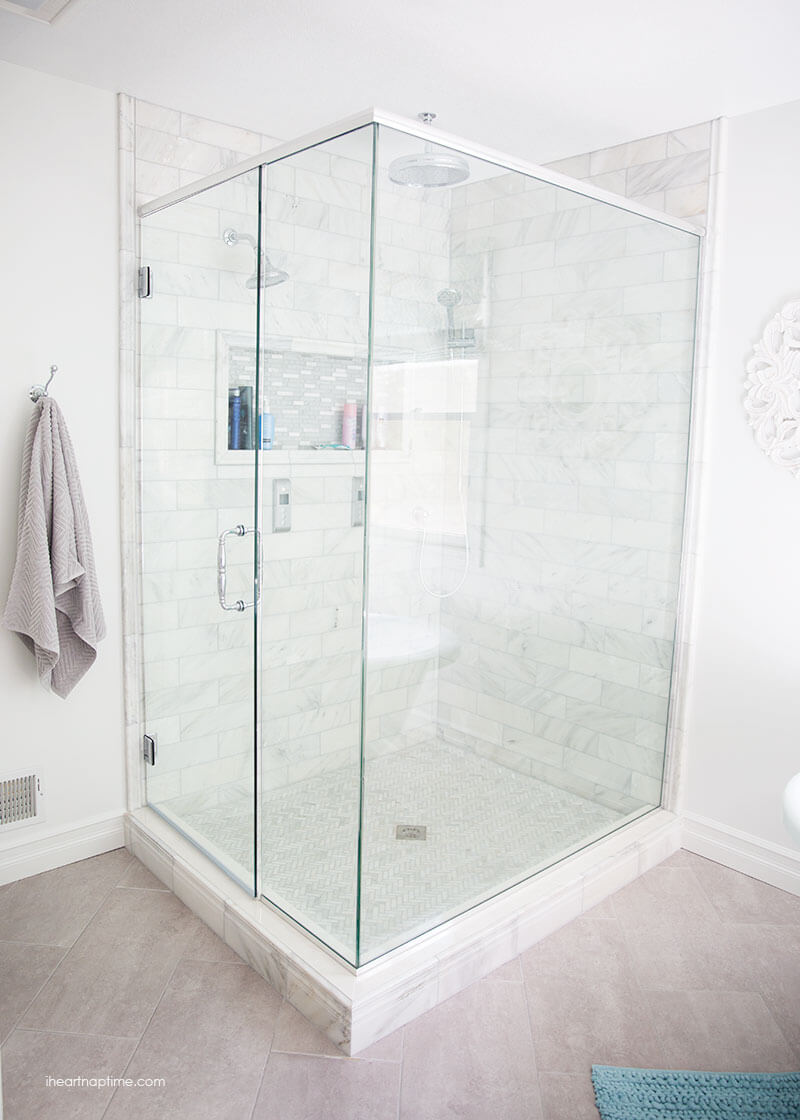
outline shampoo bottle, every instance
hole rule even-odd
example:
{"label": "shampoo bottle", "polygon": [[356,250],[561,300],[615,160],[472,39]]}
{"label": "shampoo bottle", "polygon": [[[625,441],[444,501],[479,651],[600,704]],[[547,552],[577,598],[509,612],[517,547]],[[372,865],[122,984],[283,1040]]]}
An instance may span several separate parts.
{"label": "shampoo bottle", "polygon": [[275,422],[274,415],[267,411],[260,413],[259,422],[259,445],[262,450],[272,450],[274,442]]}
{"label": "shampoo bottle", "polygon": [[342,445],[348,448],[354,449],[356,445],[357,407],[356,402],[346,402],[343,411],[342,434]]}
{"label": "shampoo bottle", "polygon": [[230,398],[230,432],[229,445],[230,449],[238,450],[240,446],[241,406],[241,394],[239,388],[235,388],[231,391]]}

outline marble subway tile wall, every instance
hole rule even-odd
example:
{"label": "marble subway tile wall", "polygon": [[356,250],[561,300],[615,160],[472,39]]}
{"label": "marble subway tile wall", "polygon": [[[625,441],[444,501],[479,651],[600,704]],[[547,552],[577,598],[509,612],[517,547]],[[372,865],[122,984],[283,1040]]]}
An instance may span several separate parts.
{"label": "marble subway tile wall", "polygon": [[[439,711],[444,736],[497,760],[625,811],[659,799],[677,589],[688,424],[697,252],[690,236],[553,188],[510,175],[454,190],[453,237],[454,269],[476,275],[475,258],[482,255],[491,276],[491,310],[478,339],[484,352],[476,413],[470,434],[470,533],[474,560],[462,592],[442,605],[442,624],[460,638],[459,657],[443,661]],[[644,150],[634,145],[609,157],[620,161],[617,190],[628,184],[624,159],[663,153],[665,177],[673,171],[668,136]],[[465,313],[485,314],[485,304],[474,293]],[[709,129],[688,130],[687,143],[698,145]],[[446,566],[455,574],[459,563],[454,556]]]}
{"label": "marble subway tile wall", "polygon": [[712,122],[703,123],[555,162],[547,166],[576,178],[584,180],[673,216],[688,219],[704,228],[707,214],[711,165]]}

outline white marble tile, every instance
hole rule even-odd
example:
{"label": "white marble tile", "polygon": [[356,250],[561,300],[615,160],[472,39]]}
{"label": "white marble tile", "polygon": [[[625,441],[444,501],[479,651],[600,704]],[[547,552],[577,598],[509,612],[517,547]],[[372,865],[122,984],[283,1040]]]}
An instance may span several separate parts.
{"label": "white marble tile", "polygon": [[[178,189],[180,185],[180,176],[177,168],[164,165],[158,162],[151,162],[144,159],[136,159],[136,187],[138,196],[159,196]],[[149,242],[145,240],[145,248]]]}
{"label": "white marble tile", "polygon": [[587,175],[597,175],[604,172],[625,169],[642,164],[647,164],[662,160],[669,154],[667,150],[668,138],[665,133],[640,140],[592,152],[589,158],[589,171]]}
{"label": "white marble tile", "polygon": [[703,227],[706,221],[708,202],[708,188],[705,182],[666,190],[665,195],[664,206],[667,211],[675,216],[689,219]]}
{"label": "white marble tile", "polygon": [[575,237],[561,239],[555,245],[555,264],[559,266],[588,261],[615,261],[625,256],[626,244],[626,231],[609,231],[598,233],[591,233]]}
{"label": "white marble tile", "polygon": [[688,152],[699,151],[711,148],[711,134],[712,122],[708,121],[672,132],[667,135],[667,148],[666,155],[670,157]]}
{"label": "white marble tile", "polygon": [[664,160],[629,168],[627,175],[626,193],[634,197],[646,192],[674,188],[707,181],[709,168],[709,151],[698,151],[670,157]]}
{"label": "white marble tile", "polygon": [[263,152],[262,135],[239,128],[187,114],[181,113],[178,128],[174,130],[187,139],[235,151],[239,154],[241,159]]}
{"label": "white marble tile", "polygon": [[625,292],[625,313],[643,313],[657,311],[689,310],[694,307],[696,292],[696,282],[688,280],[643,284],[628,287]]}

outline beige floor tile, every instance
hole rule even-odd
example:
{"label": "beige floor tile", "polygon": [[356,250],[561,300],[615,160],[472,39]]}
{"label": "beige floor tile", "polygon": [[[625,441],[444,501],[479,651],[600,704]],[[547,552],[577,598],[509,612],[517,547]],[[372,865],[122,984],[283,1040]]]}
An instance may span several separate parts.
{"label": "beige floor tile", "polygon": [[[800,1069],[800,955],[791,948],[786,948],[783,940],[776,937],[772,941],[762,936],[757,945],[761,953],[758,990],[795,1055],[795,1068]],[[784,934],[787,928],[783,927],[768,927],[775,934]],[[764,927],[750,927],[755,931]]]}
{"label": "beige floor tile", "polygon": [[124,874],[133,857],[123,848],[15,882],[0,887],[0,940],[14,941],[67,947],[73,944],[96,912],[104,898]]}
{"label": "beige floor tile", "polygon": [[343,1058],[344,1054],[330,1040],[291,1005],[284,1002],[278,1014],[272,1046],[273,1052],[328,1056],[332,1058]]}
{"label": "beige floor tile", "polygon": [[592,983],[600,977],[607,982],[615,982],[630,976],[631,968],[630,955],[621,926],[617,921],[592,918],[580,918],[545,938],[520,956],[524,979],[533,981],[538,976],[568,977],[573,980],[582,979]]}
{"label": "beige floor tile", "polygon": [[252,1120],[396,1120],[397,1116],[400,1076],[400,1064],[384,1061],[367,1061],[275,1052],[270,1055]]}
{"label": "beige floor tile", "polygon": [[[658,1067],[660,1054],[653,1027],[647,994],[628,982],[610,983],[601,978],[594,981],[549,975],[533,976],[529,974],[526,983],[534,1043],[536,1066],[539,1071],[585,1074],[593,1063],[616,1065]],[[597,974],[603,978],[603,961],[597,960]]]}
{"label": "beige floor tile", "polygon": [[521,968],[520,957],[515,958],[491,972],[486,978],[487,981],[521,983],[523,981],[523,977]]}
{"label": "beige floor tile", "polygon": [[590,1070],[581,1074],[540,1073],[539,1080],[543,1111],[543,1120],[599,1120],[599,1113],[595,1104],[595,1099]]}
{"label": "beige floor tile", "polygon": [[241,1120],[249,1117],[258,1092],[281,1001],[277,993],[246,965],[191,961],[180,962],[142,1038],[126,1074],[133,1078],[165,1078],[166,1086],[135,1095],[118,1090],[107,1114],[107,1120],[163,1120],[166,1116],[200,1120]]}
{"label": "beige floor tile", "polygon": [[401,1120],[437,1120],[452,1115],[464,1120],[483,1120],[495,1116],[510,1120],[533,1120],[541,1115],[528,1016],[523,985],[482,981],[471,986],[406,1026],[404,1030],[404,1045]]}
{"label": "beige floor tile", "polygon": [[711,861],[697,857],[691,869],[723,922],[769,924],[784,924],[800,928],[800,898]]}
{"label": "beige floor tile", "polygon": [[687,922],[677,913],[670,925],[667,914],[662,914],[662,921],[625,929],[626,940],[631,953],[632,973],[642,988],[658,990],[757,990],[760,966],[752,950],[752,941],[746,934],[746,927],[714,922],[697,924]]}
{"label": "beige floor tile", "polygon": [[[279,1013],[272,1046],[273,1052],[300,1053],[332,1057],[345,1058],[344,1053],[337,1047],[317,1028],[288,1003],[284,1002]],[[363,1060],[378,1060],[398,1062],[402,1059],[402,1043],[403,1029],[396,1031],[366,1048],[354,1057]]]}
{"label": "beige floor tile", "polygon": [[184,959],[224,963],[241,963],[242,958],[237,954],[203,922],[198,921],[198,927],[189,940],[184,955]]}
{"label": "beige floor tile", "polygon": [[30,945],[14,942],[0,942],[0,1031],[0,1043],[8,1036],[23,1013],[64,956],[65,950],[57,947]]}
{"label": "beige floor tile", "polygon": [[199,922],[178,899],[170,893],[131,888],[112,891],[93,920],[58,967],[24,1017],[22,1025],[36,1029],[133,1036],[138,1037],[146,1026],[171,974]]}
{"label": "beige floor tile", "polygon": [[766,1072],[790,1071],[796,1068],[796,1056],[761,996],[752,992],[699,991],[695,992],[650,992],[649,998],[662,1055],[660,1064],[662,1068]]}
{"label": "beige floor tile", "polygon": [[750,949],[747,927],[722,922],[690,868],[671,868],[662,866],[654,869],[615,895],[614,903],[630,954],[633,978],[645,989],[666,990],[746,990],[755,984],[757,972]]}
{"label": "beige floor tile", "polygon": [[646,873],[613,895],[614,914],[627,930],[641,923],[656,924],[662,920],[662,915],[667,914],[673,920],[680,917],[682,924],[704,924],[718,922],[718,916],[690,867],[679,866],[675,867],[663,863]]}
{"label": "beige floor tile", "polygon": [[129,887],[167,891],[168,888],[138,860],[134,858],[117,885],[121,887]]}
{"label": "beige floor tile", "polygon": [[70,1034],[51,1034],[44,1032],[17,1030],[9,1038],[2,1050],[3,1096],[6,1120],[100,1120],[114,1091],[113,1087],[54,1086],[46,1084],[46,1077],[60,1079],[121,1077],[135,1046],[135,1040]]}

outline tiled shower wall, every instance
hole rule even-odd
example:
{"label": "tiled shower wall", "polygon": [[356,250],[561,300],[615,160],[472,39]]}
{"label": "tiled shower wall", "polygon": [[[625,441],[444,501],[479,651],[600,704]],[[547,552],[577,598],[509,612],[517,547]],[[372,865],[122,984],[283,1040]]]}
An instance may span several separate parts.
{"label": "tiled shower wall", "polygon": [[[474,748],[516,768],[624,808],[658,801],[678,574],[687,442],[697,256],[695,238],[546,185],[525,191],[516,180],[481,185],[454,214],[453,254],[489,253],[495,285],[479,404],[471,437],[469,521],[473,562],[461,594],[443,603],[442,624],[459,635],[460,656],[442,672],[439,712],[443,727]],[[495,206],[486,210],[487,190],[495,193]],[[483,228],[475,217],[482,212],[490,218]]]}
{"label": "tiled shower wall", "polygon": [[712,122],[706,122],[697,125],[565,159],[548,165],[553,169],[603,188],[675,217],[687,219],[701,227],[705,226],[709,200],[709,181],[711,170]]}
{"label": "tiled shower wall", "polygon": [[[507,494],[512,471],[528,484],[527,541],[540,540],[545,522],[574,558],[574,541],[602,531],[608,509],[559,508],[566,479],[552,476],[538,438],[537,451],[504,441],[503,410],[538,409],[538,398],[524,399],[571,377],[564,364],[576,359],[576,307],[567,290],[557,294],[555,310],[529,327],[529,344],[547,352],[547,367],[502,342],[503,316],[530,313],[514,301],[537,298],[536,283],[548,280],[547,269],[504,268],[501,248],[492,247],[491,277],[467,251],[466,229],[485,233],[486,214],[515,203],[495,197],[481,183],[452,191],[453,229],[443,193],[431,205],[386,193],[376,321],[394,324],[391,334],[376,339],[378,355],[396,360],[441,345],[444,316],[434,297],[450,283],[476,293],[491,281],[492,322],[503,352],[479,360],[480,379],[471,436],[471,496],[485,483],[474,472],[486,452],[486,486],[493,496],[494,531],[479,542],[481,561],[458,598],[434,602],[418,586],[419,534],[412,515],[414,494],[427,489],[458,520],[454,495],[447,496],[442,462],[454,463],[453,424],[420,434],[412,457],[390,420],[383,469],[375,456],[372,565],[382,572],[370,607],[377,613],[417,616],[434,629],[441,618],[464,644],[464,658],[446,669],[438,691],[425,662],[388,665],[370,681],[369,743],[376,752],[422,741],[440,724],[454,736],[504,763],[587,792],[649,800],[655,791],[655,727],[663,709],[672,576],[658,573],[658,633],[642,599],[647,572],[606,572],[584,580],[586,617],[561,617],[542,565],[519,556],[509,539]],[[360,600],[361,538],[349,525],[351,477],[363,471],[363,460],[269,465],[268,474],[295,476],[298,528],[268,555],[264,584],[275,597],[264,601],[271,641],[265,648],[265,779],[278,784],[353,758],[359,731],[359,697],[353,692],[361,633],[354,616]],[[161,612],[159,636],[146,653],[149,683],[161,691],[164,747],[193,727],[213,730],[174,750],[172,771],[161,768],[150,795],[158,799],[214,789],[249,773],[246,744],[247,626],[241,618],[193,617],[204,611],[188,583],[178,594],[177,626]],[[270,290],[277,335],[353,346],[353,323],[363,323],[366,270],[363,247],[351,251],[353,209],[322,194],[325,167],[311,163],[302,170],[311,186],[270,178],[268,207],[282,219],[267,232],[272,262],[285,267],[292,256],[292,282]],[[174,509],[145,507],[146,513],[178,513],[190,481],[212,486],[203,499],[221,505],[219,521],[197,547],[210,557],[203,580],[214,578],[215,533],[247,515],[248,472],[212,462],[215,352],[188,357],[189,338],[215,332],[186,323],[171,385],[153,369],[159,387],[179,390],[173,422],[199,446],[157,449],[174,466]],[[701,126],[555,164],[557,169],[697,221],[707,193],[709,127]],[[139,203],[272,146],[270,139],[137,102],[136,172]],[[658,476],[655,434],[642,432],[624,439],[650,448],[651,460],[616,454],[606,438],[606,460],[593,490],[611,482],[608,464],[630,470],[629,484],[669,502]],[[624,601],[627,668],[615,665],[614,630],[597,617],[610,582],[637,584]],[[450,586],[463,558],[457,539],[435,538],[425,561],[431,586]],[[640,343],[580,335],[599,378],[625,377],[622,368],[609,369],[609,349]],[[543,425],[543,438],[561,444],[582,400],[574,387]],[[494,687],[469,677],[480,647],[503,656]],[[221,213],[207,232],[213,267],[231,270],[231,250],[221,242]],[[666,316],[658,342],[678,346],[687,342],[678,307]],[[537,708],[522,654],[558,701]],[[200,629],[216,663],[213,679],[197,682]],[[508,581],[490,568],[500,562],[502,534],[519,577]],[[614,428],[637,401],[608,401],[604,424]],[[577,208],[561,212],[562,232],[584,237]],[[366,169],[355,160],[337,167],[358,186]],[[193,419],[187,393],[207,393],[202,415]],[[219,325],[242,331],[244,303]],[[243,246],[238,261],[240,282],[253,266]],[[627,785],[618,766],[633,764],[637,776]],[[170,502],[173,488],[168,486],[146,501]],[[192,542],[163,541],[188,554]],[[159,613],[158,600],[144,606],[151,619]],[[470,525],[477,542],[479,525],[471,505]],[[671,454],[665,430],[658,454]],[[609,330],[610,313],[592,328]],[[664,262],[671,249],[650,247]],[[636,656],[647,666],[633,679]],[[293,227],[300,240],[282,240]],[[648,713],[622,712],[634,704]],[[458,309],[463,322],[474,307]]]}
{"label": "tiled shower wall", "polygon": [[[442,626],[457,632],[462,647],[459,659],[442,667],[439,714],[443,734],[512,767],[624,809],[659,802],[678,580],[693,344],[696,254],[680,234],[575,196],[541,190],[521,193],[520,179],[510,176],[453,190],[453,264],[475,275],[470,256],[488,257],[492,300],[471,440],[469,523],[474,562],[460,595],[443,603]],[[703,226],[708,203],[712,129],[709,123],[561,161],[552,168]],[[457,578],[462,561],[456,548],[451,554],[449,579]],[[481,316],[481,293],[474,292],[473,319]]]}

